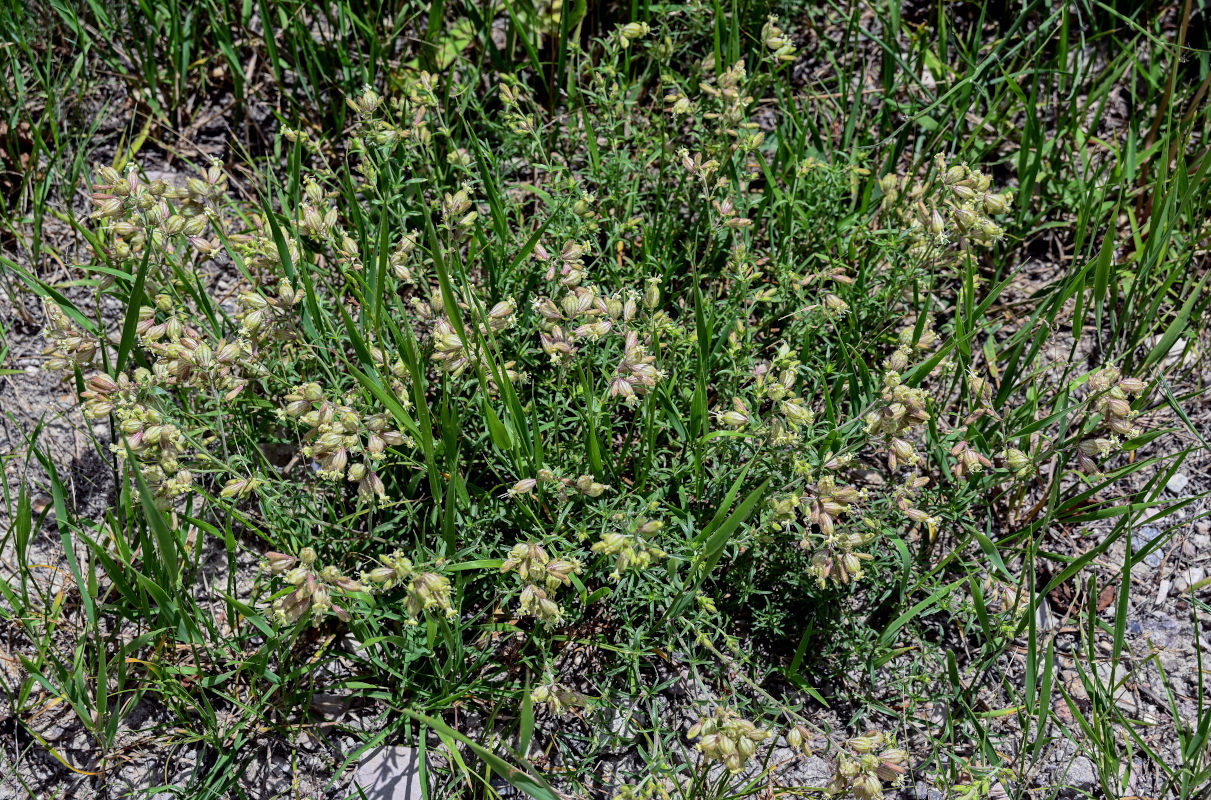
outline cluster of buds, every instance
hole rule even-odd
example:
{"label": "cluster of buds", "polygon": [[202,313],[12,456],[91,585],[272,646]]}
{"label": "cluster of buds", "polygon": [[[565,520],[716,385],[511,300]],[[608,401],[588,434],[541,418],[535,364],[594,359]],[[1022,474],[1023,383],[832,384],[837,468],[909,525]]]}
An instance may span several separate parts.
{"label": "cluster of buds", "polygon": [[812,733],[804,725],[795,725],[787,732],[786,737],[787,744],[794,750],[803,756],[810,757],[814,754],[811,745]]}
{"label": "cluster of buds", "polygon": [[43,332],[48,341],[48,347],[42,352],[47,359],[43,364],[43,368],[51,371],[69,370],[90,365],[95,359],[99,351],[99,340],[94,337],[87,336],[74,325],[60,307],[49,300],[44,300],[43,306],[47,324]]}
{"label": "cluster of buds", "polygon": [[940,179],[938,184],[921,184],[889,174],[880,180],[883,209],[897,213],[912,235],[910,251],[920,252],[932,244],[944,243],[959,237],[978,244],[992,244],[1004,236],[1004,229],[990,218],[1008,212],[1012,204],[1012,196],[1007,192],[991,192],[991,177],[962,164],[948,165],[940,153],[934,160]]}
{"label": "cluster of buds", "polygon": [[[991,192],[991,177],[964,164],[947,166],[943,156],[939,154],[934,157],[936,165],[942,175],[942,184],[952,194],[948,204],[951,211],[951,221],[960,233],[982,244],[991,244],[1004,236],[1004,229],[991,220],[990,216],[1005,214],[1011,209],[1012,197],[1008,192],[1000,193]],[[929,232],[937,234],[932,228]]]}
{"label": "cluster of buds", "polygon": [[664,100],[668,107],[667,111],[675,116],[684,116],[693,110],[693,105],[689,98],[684,94],[678,86],[674,83],[672,87],[665,93]]}
{"label": "cluster of buds", "polygon": [[398,280],[405,283],[412,283],[414,278],[409,263],[418,242],[417,234],[409,232],[402,235],[394,250],[389,254],[389,264]]}
{"label": "cluster of buds", "polygon": [[523,586],[519,603],[522,613],[547,623],[556,623],[562,616],[562,608],[550,598],[560,586],[570,585],[571,575],[581,570],[579,562],[560,558],[552,559],[541,545],[534,543],[519,543],[511,549],[501,568],[502,573],[517,572]]}
{"label": "cluster of buds", "polygon": [[[816,579],[818,585],[822,588],[831,580],[840,586],[864,578],[863,562],[874,558],[870,553],[856,550],[870,543],[873,537],[869,533],[857,532],[835,532],[822,540],[814,550],[811,563],[806,572]],[[806,538],[800,542],[801,546],[812,547],[810,540]]]}
{"label": "cluster of buds", "polygon": [[539,260],[547,263],[546,280],[550,281],[558,278],[560,284],[570,289],[580,285],[587,275],[587,269],[583,258],[591,249],[591,242],[580,243],[569,240],[562,248],[558,256],[553,256],[539,243],[533,251]]}
{"label": "cluster of buds", "polygon": [[472,208],[472,204],[469,187],[465,185],[453,193],[445,193],[441,203],[441,213],[444,225],[448,231],[457,236],[461,236],[470,230],[478,216],[478,212]]}
{"label": "cluster of buds", "polygon": [[894,782],[905,774],[908,755],[905,751],[894,747],[894,742],[886,735],[878,731],[870,731],[863,735],[849,739],[839,754],[835,776],[827,789],[829,795],[851,794],[858,800],[878,800],[884,796],[883,782]]}
{"label": "cluster of buds", "polygon": [[[799,546],[813,554],[808,571],[823,588],[830,580],[841,585],[863,578],[862,563],[873,557],[859,550],[875,538],[868,532],[842,531],[838,524],[842,515],[851,513],[855,504],[865,499],[866,493],[851,486],[838,486],[836,479],[825,473],[803,494],[794,493],[775,496],[769,499],[771,526],[776,530],[799,528],[802,534]],[[822,469],[830,471],[843,468],[849,461],[848,457],[827,454]],[[805,476],[813,474],[810,464],[796,462],[795,471]]]}
{"label": "cluster of buds", "polygon": [[[116,379],[103,373],[92,376],[81,396],[86,418],[97,419],[113,413],[118,430],[123,434],[150,491],[152,503],[161,511],[169,511],[176,499],[192,490],[194,473],[181,461],[188,448],[188,436],[145,398],[159,383],[152,372],[144,368],[137,368],[132,378],[122,373]],[[110,448],[121,459],[127,458],[127,449],[115,442]],[[174,512],[172,520],[174,527],[177,521]]]}
{"label": "cluster of buds", "polygon": [[898,345],[896,350],[885,360],[884,365],[887,371],[899,373],[906,369],[915,351],[923,352],[931,349],[937,341],[937,334],[927,320],[918,339],[914,343],[915,326],[909,326],[901,330],[898,337]]}
{"label": "cluster of buds", "polygon": [[[821,532],[814,538],[807,526],[799,546],[812,552],[812,559],[808,571],[822,588],[831,580],[841,586],[860,579],[864,576],[863,562],[872,559],[872,554],[859,550],[873,540],[873,534],[865,531],[842,531],[837,528],[835,522],[841,514],[850,512],[852,504],[862,499],[862,493],[852,487],[837,487],[831,476],[823,476],[816,485],[813,498],[809,504],[809,519]],[[775,518],[787,513],[786,505],[794,505],[783,500],[780,505],[775,505]],[[798,497],[791,497],[792,501],[802,502]]]}
{"label": "cluster of buds", "polygon": [[[538,297],[533,302],[533,309],[540,320],[540,346],[555,365],[567,364],[579,351],[582,343],[597,341],[615,331],[625,337],[624,353],[610,382],[609,396],[620,397],[629,402],[655,385],[662,375],[654,366],[655,357],[648,354],[637,333],[629,328],[638,315],[641,302],[648,311],[655,309],[660,299],[658,279],[649,280],[647,288],[642,296],[633,291],[604,296],[596,287],[579,285],[581,278],[573,271],[560,280],[566,284],[566,277],[575,278],[576,282],[558,303],[547,297]],[[657,322],[654,314],[650,321]]]}
{"label": "cluster of buds", "polygon": [[745,87],[747,76],[743,60],[739,60],[720,75],[714,85],[707,82],[702,82],[699,89],[718,101],[718,111],[710,112],[703,116],[707,119],[717,120],[720,132],[735,138],[740,136],[739,128],[752,129],[757,127],[755,123],[746,122],[747,110],[754,103],[754,98],[748,94]]}
{"label": "cluster of buds", "polygon": [[961,478],[965,475],[973,475],[981,472],[986,468],[992,468],[992,462],[988,457],[976,450],[967,441],[958,441],[950,451],[950,455],[957,457],[954,472],[956,476]]}
{"label": "cluster of buds", "polygon": [[755,367],[752,389],[759,404],[768,406],[768,425],[764,424],[750,404],[739,396],[733,397],[731,410],[714,411],[715,418],[724,426],[736,429],[750,428],[765,432],[770,443],[778,448],[796,443],[801,431],[815,423],[815,414],[806,401],[796,393],[799,362],[784,344],[772,363],[764,362]]}
{"label": "cluster of buds", "polygon": [[309,176],[305,181],[303,194],[305,201],[299,213],[299,227],[306,236],[323,241],[330,240],[337,231],[338,217],[338,210],[330,201],[325,191],[313,177]]}
{"label": "cluster of buds", "polygon": [[[439,84],[437,75],[432,74],[429,70],[423,69],[411,76],[411,80],[405,81],[408,88],[408,104],[412,106],[414,116],[413,127],[413,132],[419,134],[417,130],[419,120],[423,119],[422,111],[441,107],[441,100],[437,98]],[[426,132],[425,136],[419,136],[421,142],[428,143],[430,134]]]}
{"label": "cluster of buds", "polygon": [[409,439],[401,432],[393,428],[389,415],[381,413],[365,414],[352,407],[353,398],[347,398],[345,403],[337,403],[327,399],[319,383],[311,382],[294,387],[285,397],[286,405],[280,412],[283,417],[295,419],[309,428],[305,438],[309,442],[302,449],[303,454],[315,462],[319,477],[332,480],[346,479],[357,484],[359,497],[364,502],[385,498],[385,487],[373,468],[384,458],[386,446],[408,445]]}
{"label": "cluster of buds", "polygon": [[[813,424],[815,420],[814,412],[809,408],[806,400],[797,395],[795,388],[798,372],[792,367],[783,369],[776,383],[769,380],[764,387],[758,386],[759,393],[764,388],[765,394],[774,402],[777,413],[774,423],[780,422],[793,431]],[[762,376],[758,375],[759,384]]]}
{"label": "cluster of buds", "polygon": [[983,578],[981,591],[987,609],[993,613],[1005,615],[1006,619],[1003,624],[1010,630],[1014,630],[1028,609],[1027,593],[1021,590],[1016,585],[997,578],[989,574]]}
{"label": "cluster of buds", "polygon": [[726,197],[721,200],[712,200],[712,207],[715,212],[716,220],[715,224],[717,230],[737,230],[752,225],[752,220],[739,214],[734,201],[731,197]]}
{"label": "cluster of buds", "polygon": [[794,60],[796,50],[790,38],[778,25],[778,16],[770,15],[762,29],[761,34],[762,42],[771,52],[771,58],[779,62],[788,62]]}
{"label": "cluster of buds", "polygon": [[650,776],[638,785],[628,784],[622,784],[614,795],[613,800],[673,800],[686,797],[686,789],[668,777]]}
{"label": "cluster of buds", "polygon": [[530,698],[535,705],[544,705],[553,716],[562,716],[569,708],[582,708],[587,705],[588,697],[555,681],[552,676],[547,675],[544,683],[531,691]]}
{"label": "cluster of buds", "polygon": [[[517,135],[527,135],[535,132],[536,126],[534,117],[523,112],[521,105],[524,98],[524,92],[516,81],[507,75],[499,85],[499,94],[505,109],[504,120],[510,131]],[[558,3],[562,0],[553,0]]]}
{"label": "cluster of buds", "polygon": [[[163,386],[206,388],[223,392],[228,403],[241,393],[247,382],[245,373],[256,368],[247,341],[243,339],[229,341],[222,339],[212,343],[204,340],[204,334],[184,321],[168,295],[160,294],[154,298],[155,307],[140,307],[136,332],[142,345],[155,359],[152,370],[156,381]],[[169,313],[168,319],[157,322],[157,312]]]}
{"label": "cluster of buds", "polygon": [[905,478],[904,482],[894,490],[897,506],[909,520],[918,525],[923,524],[927,526],[931,537],[936,533],[936,529],[939,519],[914,506],[913,500],[920,490],[929,484],[929,477],[914,474]]}
{"label": "cluster of buds", "polygon": [[184,187],[175,187],[160,179],[148,182],[142,181],[133,165],[124,178],[112,167],[101,167],[96,171],[92,200],[96,208],[92,218],[114,221],[110,229],[117,237],[112,246],[112,254],[123,261],[143,252],[149,244],[159,253],[172,252],[171,239],[178,235],[184,235],[197,253],[207,257],[218,249],[218,244],[203,237],[215,218],[214,207],[226,190],[227,177],[216,160],[199,177],[189,178]]}
{"label": "cluster of buds", "polygon": [[925,424],[930,418],[927,408],[928,396],[924,389],[905,387],[896,371],[885,372],[881,406],[865,415],[866,431],[872,436],[881,438],[889,453],[889,466],[893,471],[901,464],[914,465],[920,460],[907,436],[912,428]]}
{"label": "cluster of buds", "polygon": [[629,405],[637,404],[637,397],[645,394],[663,377],[663,373],[653,365],[657,357],[648,353],[644,345],[640,343],[637,331],[627,331],[624,348],[624,354],[616,367],[614,376],[610,383],[609,397],[620,397]]}
{"label": "cluster of buds", "polygon": [[[410,73],[405,83],[408,95],[383,98],[372,87],[365,87],[360,95],[346,98],[346,104],[357,116],[349,142],[349,152],[365,155],[368,150],[367,143],[387,151],[408,140],[426,144],[431,141],[432,133],[427,120],[430,109],[436,105],[436,77],[424,70]],[[374,159],[364,157],[355,164],[355,168],[369,184],[377,178],[377,167]],[[313,142],[304,139],[303,144],[311,150],[316,150]]]}
{"label": "cluster of buds", "polygon": [[[282,254],[274,238],[265,233],[265,221],[259,217],[254,217],[255,232],[248,234],[237,234],[229,237],[232,248],[242,261],[254,279],[268,283],[277,280],[283,272]],[[288,236],[284,241],[285,251],[292,263],[298,263],[301,255],[301,249],[297,240]]]}
{"label": "cluster of buds", "polygon": [[1101,415],[1100,430],[1095,430],[1091,436],[1077,443],[1076,456],[1079,468],[1087,474],[1096,474],[1099,470],[1096,458],[1104,458],[1117,451],[1120,445],[1120,437],[1132,438],[1141,435],[1134,422],[1138,412],[1132,411],[1130,398],[1142,395],[1147,389],[1147,384],[1138,378],[1123,378],[1117,367],[1106,367],[1093,373],[1089,379],[1089,386],[1092,396],[1091,410],[1095,413]]}
{"label": "cluster of buds", "polygon": [[332,613],[346,623],[352,618],[344,607],[333,602],[333,597],[353,593],[364,593],[369,590],[365,585],[343,575],[337,567],[331,565],[320,568],[317,562],[317,554],[313,548],[304,546],[297,557],[275,552],[267,553],[261,568],[267,573],[279,577],[294,590],[284,590],[273,600],[272,609],[280,625],[292,625],[310,611],[312,623],[318,626],[328,613]]}
{"label": "cluster of buds", "polygon": [[582,475],[575,479],[560,477],[550,469],[544,468],[539,470],[538,477],[519,480],[501,496],[512,498],[530,496],[537,487],[544,484],[551,485],[557,490],[560,501],[565,502],[574,494],[596,499],[606,492],[610,487],[595,480],[594,476],[588,474]]}
{"label": "cluster of buds", "polygon": [[431,357],[438,369],[455,377],[459,376],[472,364],[471,353],[463,339],[455,330],[451,323],[446,318],[440,318],[435,322],[432,337],[434,349]]}
{"label": "cluster of buds", "polygon": [[[475,340],[468,342],[457,332],[454,326],[444,314],[444,305],[440,295],[435,295],[427,301],[418,297],[413,297],[412,306],[423,322],[433,321],[431,336],[433,351],[430,357],[438,369],[454,377],[461,375],[470,368],[485,365],[490,362],[481,346]],[[478,312],[472,333],[476,331],[485,338],[491,333],[500,333],[516,325],[516,303],[511,297],[498,302],[485,312]],[[525,379],[522,374],[514,370],[515,362],[509,362],[504,365],[506,375],[511,382],[517,383]],[[469,306],[460,302],[458,307],[463,311],[469,311]]]}
{"label": "cluster of buds", "polygon": [[827,536],[834,532],[836,520],[842,515],[850,512],[853,504],[863,499],[865,494],[852,486],[837,486],[835,479],[829,475],[823,475],[815,485],[812,500],[809,507],[809,517],[811,522],[817,525],[822,533]]}
{"label": "cluster of buds", "polygon": [[[677,152],[678,159],[688,174],[698,178],[705,186],[709,186],[712,177],[718,170],[721,164],[715,159],[708,158],[704,160],[700,153],[695,153],[692,158],[687,148],[680,148]],[[719,184],[723,185],[724,178],[719,178]]]}
{"label": "cluster of buds", "polygon": [[259,345],[272,340],[288,340],[297,336],[297,317],[292,311],[303,297],[286,280],[280,280],[273,294],[256,291],[244,291],[239,296],[236,317],[241,323],[240,335],[252,342]]}
{"label": "cluster of buds", "polygon": [[355,97],[346,97],[346,105],[360,117],[365,118],[370,118],[382,103],[383,99],[371,85],[365,85],[359,95]]}
{"label": "cluster of buds", "polygon": [[124,372],[115,378],[103,373],[91,377],[88,382],[86,391],[81,394],[85,418],[96,420],[107,416],[120,408],[126,409],[135,404],[140,389]]}
{"label": "cluster of buds", "polygon": [[363,583],[377,587],[379,591],[388,591],[400,585],[406,585],[406,595],[405,608],[409,618],[409,624],[415,624],[418,619],[427,612],[438,613],[447,617],[458,616],[452,604],[452,591],[449,579],[435,572],[418,570],[402,552],[398,550],[389,555],[379,555],[381,565],[363,573],[361,577]]}
{"label": "cluster of buds", "polygon": [[741,772],[750,758],[755,754],[757,745],[771,737],[770,732],[741,717],[731,709],[717,708],[712,716],[702,719],[691,728],[687,735],[691,740],[698,739],[696,747],[707,759],[723,762],[728,771],[734,774]]}
{"label": "cluster of buds", "polygon": [[655,535],[663,526],[662,522],[639,517],[632,525],[628,533],[613,532],[604,534],[591,548],[593,552],[615,557],[615,566],[610,578],[617,581],[627,569],[645,570],[654,561],[665,557],[665,552],[651,543],[648,538]]}
{"label": "cluster of buds", "polygon": [[622,25],[619,29],[619,45],[623,48],[629,47],[631,43],[647,36],[650,32],[650,27],[647,23],[641,22],[632,22]]}

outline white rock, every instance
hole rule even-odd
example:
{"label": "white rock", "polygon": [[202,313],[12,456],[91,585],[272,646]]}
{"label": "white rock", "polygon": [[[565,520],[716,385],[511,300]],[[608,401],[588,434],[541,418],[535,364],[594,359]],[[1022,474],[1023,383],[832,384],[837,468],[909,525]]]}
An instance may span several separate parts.
{"label": "white rock", "polygon": [[1131,681],[1128,668],[1121,664],[1113,668],[1109,662],[1099,662],[1094,666],[1100,683],[1105,690],[1110,691],[1117,706],[1126,713],[1133,714],[1138,713],[1138,705],[1135,698],[1128,685]]}
{"label": "white rock", "polygon": [[1174,582],[1174,589],[1176,593],[1180,594],[1184,593],[1193,585],[1202,580],[1205,576],[1205,570],[1201,567],[1190,567],[1183,571]]}
{"label": "white rock", "polygon": [[1087,758],[1079,755],[1070,762],[1062,780],[1066,784],[1078,789],[1089,790],[1096,788],[1098,784],[1097,770],[1093,763]]}
{"label": "white rock", "polygon": [[1048,600],[1044,597],[1038,605],[1036,609],[1036,625],[1039,631],[1047,631],[1057,626],[1054,616],[1051,611]]}
{"label": "white rock", "polygon": [[1166,483],[1166,488],[1171,492],[1175,494],[1180,494],[1186,488],[1189,483],[1189,477],[1179,472],[1172,475]]}
{"label": "white rock", "polygon": [[423,795],[420,777],[420,756],[415,748],[403,746],[384,746],[368,751],[363,757],[354,778],[354,784],[364,792],[366,800],[421,800]]}

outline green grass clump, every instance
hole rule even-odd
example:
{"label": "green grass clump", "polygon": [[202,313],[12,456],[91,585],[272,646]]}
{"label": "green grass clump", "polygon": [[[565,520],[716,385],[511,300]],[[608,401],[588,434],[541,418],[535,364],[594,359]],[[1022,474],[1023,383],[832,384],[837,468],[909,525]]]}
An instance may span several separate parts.
{"label": "green grass clump", "polygon": [[[5,495],[21,579],[4,585],[3,615],[29,642],[22,682],[4,688],[18,717],[36,711],[35,686],[70,704],[109,769],[123,719],[145,697],[171,712],[174,741],[203,743],[213,765],[183,790],[189,797],[238,792],[250,745],[266,732],[297,735],[315,693],[339,691],[376,705],[368,746],[397,740],[436,750],[433,796],[482,796],[494,774],[537,797],[605,790],[619,797],[718,797],[793,790],[780,771],[820,751],[835,770],[826,791],[872,799],[903,780],[908,763],[972,798],[1034,765],[1052,708],[1055,651],[1036,613],[1049,592],[1125,540],[1182,459],[1150,449],[1178,425],[1145,423],[1168,406],[1189,426],[1172,386],[1184,368],[1173,347],[1196,337],[1208,301],[1205,272],[1189,269],[1205,238],[1207,160],[1180,145],[1197,128],[1207,80],[1188,93],[1143,67],[1129,80],[1156,124],[1129,122],[1123,151],[1084,130],[1131,66],[1117,54],[1098,78],[1073,43],[1082,10],[1027,11],[989,40],[984,19],[909,29],[898,4],[875,8],[878,37],[849,9],[641,9],[595,31],[584,4],[444,14],[443,6],[368,13],[352,4],[209,3],[207,15],[169,3],[51,10],[35,19],[91,52],[120,21],[138,23],[96,58],[131,88],[148,126],[88,178],[93,212],[83,221],[60,209],[88,256],[61,285],[40,273],[48,183],[85,181],[82,162],[39,138],[35,153],[51,173],[11,196],[25,247],[5,261],[5,291],[40,295],[46,312],[46,369],[63,371],[87,419],[108,428],[93,444],[112,469],[116,493],[102,515],[73,510],[56,467],[32,434],[28,451],[48,473],[80,637],[67,652],[53,631],[65,612],[28,579],[28,542],[52,517],[33,514],[29,487]],[[239,119],[255,110],[244,51],[266,59],[283,124],[241,170],[215,159],[177,183],[150,175],[149,130],[187,126],[188,98],[228,80]],[[796,89],[794,18],[825,38],[833,83]],[[660,705],[669,663],[707,690],[688,732]],[[1166,778],[1189,797],[1206,783],[1205,715]],[[1084,718],[1108,787],[1127,785],[1125,744]],[[1085,553],[1052,553],[1047,531],[1106,520],[1114,527]],[[928,701],[950,709],[932,754],[910,752],[911,720]],[[1055,235],[1070,254],[1045,280],[1029,278],[1028,244]],[[988,719],[1016,714],[1037,736],[1008,757]],[[1100,10],[1124,26],[1132,46],[1169,53],[1152,22]],[[1026,685],[993,682],[992,672],[1014,642],[1026,643]],[[1089,642],[1109,632],[1117,658],[1124,646],[1125,598],[1108,623],[1089,612]],[[51,69],[9,62],[48,103],[61,88]],[[645,765],[638,774],[605,774],[604,753],[635,745]],[[878,102],[868,102],[857,73],[881,62]],[[638,731],[612,724],[622,709],[644,709]],[[994,685],[1005,708],[989,710],[976,695]],[[1127,554],[1120,598],[1144,552]],[[415,52],[392,49],[404,30],[417,34]],[[40,53],[36,32],[13,46]]]}

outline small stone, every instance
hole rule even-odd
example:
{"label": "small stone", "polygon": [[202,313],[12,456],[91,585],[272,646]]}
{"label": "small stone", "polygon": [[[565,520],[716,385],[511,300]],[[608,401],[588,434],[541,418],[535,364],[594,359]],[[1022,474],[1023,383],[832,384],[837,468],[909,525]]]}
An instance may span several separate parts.
{"label": "small stone", "polygon": [[1036,608],[1036,624],[1039,631],[1046,631],[1050,630],[1056,626],[1055,618],[1051,611],[1048,600],[1044,597]]}
{"label": "small stone", "polygon": [[1098,779],[1096,768],[1088,758],[1083,756],[1079,756],[1071,760],[1062,780],[1067,784],[1079,790],[1092,790],[1097,787]]}
{"label": "small stone", "polygon": [[371,750],[364,754],[354,778],[355,787],[361,789],[367,800],[420,800],[423,796],[420,778],[420,761],[418,752],[415,748],[404,746],[383,746]]}
{"label": "small stone", "polygon": [[1172,475],[1166,483],[1167,490],[1174,494],[1180,494],[1186,488],[1189,483],[1189,478],[1184,474],[1179,472]]}
{"label": "small stone", "polygon": [[855,480],[874,486],[882,485],[884,481],[882,474],[875,470],[866,469],[868,470],[855,470],[853,476]]}
{"label": "small stone", "polygon": [[1183,641],[1182,624],[1175,618],[1167,614],[1155,613],[1146,620],[1146,632],[1149,637],[1157,641],[1159,646],[1169,646]]}
{"label": "small stone", "polygon": [[915,798],[915,800],[946,800],[945,793],[935,788],[928,786],[925,782],[921,781],[916,783],[912,791],[905,793],[907,797]]}
{"label": "small stone", "polygon": [[[1075,670],[1065,670],[1062,674],[1063,685],[1070,696],[1079,703],[1086,703],[1089,699],[1088,693],[1080,676]],[[1062,697],[1057,699],[1057,706],[1061,705],[1065,708],[1068,706]]]}
{"label": "small stone", "polygon": [[1157,605],[1160,605],[1168,595],[1172,584],[1168,577],[1160,581],[1155,601]]}
{"label": "small stone", "polygon": [[[1142,526],[1133,533],[1132,540],[1132,553],[1137,553],[1149,545],[1161,535],[1161,531],[1153,526]],[[1155,550],[1144,557],[1145,564],[1153,568],[1160,567],[1162,560],[1161,554]]]}
{"label": "small stone", "polygon": [[633,705],[624,703],[621,707],[615,709],[610,724],[611,732],[626,737],[636,736],[639,726]]}
{"label": "small stone", "polygon": [[352,697],[348,695],[324,692],[318,692],[312,695],[311,702],[312,711],[318,715],[328,720],[339,720],[352,705]]}
{"label": "small stone", "polygon": [[1138,712],[1138,705],[1132,692],[1127,684],[1131,681],[1129,670],[1123,665],[1113,666],[1108,662],[1098,662],[1095,667],[1099,682],[1106,691],[1111,692],[1116,705],[1125,713],[1134,714]]}
{"label": "small stone", "polygon": [[1203,567],[1190,567],[1181,573],[1174,582],[1174,589],[1176,593],[1181,594],[1187,592],[1191,586],[1203,580],[1205,573]]}
{"label": "small stone", "polygon": [[804,760],[794,767],[794,775],[800,785],[808,787],[819,788],[825,787],[831,782],[833,775],[832,765],[819,756],[813,756]]}

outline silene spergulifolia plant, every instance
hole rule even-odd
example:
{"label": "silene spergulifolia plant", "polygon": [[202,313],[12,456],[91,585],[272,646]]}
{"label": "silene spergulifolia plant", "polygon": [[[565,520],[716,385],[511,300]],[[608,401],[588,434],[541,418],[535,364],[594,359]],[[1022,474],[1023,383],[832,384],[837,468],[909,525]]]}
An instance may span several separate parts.
{"label": "silene spergulifolia plant", "polygon": [[[446,670],[492,670],[498,700],[515,693],[554,716],[614,706],[623,684],[581,691],[558,654],[586,620],[611,629],[610,640],[692,645],[695,637],[799,637],[794,608],[834,608],[824,627],[861,626],[867,594],[916,551],[919,564],[965,544],[972,499],[996,492],[1021,499],[1041,472],[1094,475],[1137,430],[1135,402],[1149,386],[1109,365],[1057,386],[1040,373],[1025,387],[1003,385],[979,353],[977,257],[1007,235],[1000,223],[1014,197],[976,167],[939,156],[878,177],[864,152],[841,164],[804,151],[767,92],[795,49],[774,18],[763,28],[761,49],[733,63],[675,58],[688,44],[677,32],[630,24],[572,60],[578,114],[548,113],[512,75],[485,86],[418,71],[390,91],[368,88],[348,100],[350,127],[339,135],[303,126],[281,128],[280,154],[289,171],[257,188],[263,207],[232,196],[230,177],[217,162],[177,185],[143,178],[137,165],[95,171],[92,275],[100,297],[121,300],[130,326],[99,336],[49,301],[47,367],[75,374],[86,416],[111,424],[111,446],[137,496],[145,493],[176,536],[203,520],[236,526],[265,561],[255,606],[290,649],[308,627],[346,630],[367,644],[369,663],[392,662],[400,647],[426,653]],[[740,686],[688,732],[701,763],[741,774],[781,741],[803,756],[827,736],[797,711],[746,698]],[[907,755],[876,730],[836,749],[830,795],[876,798],[904,773]],[[1084,405],[1065,429],[1014,407],[1024,392],[1063,393]],[[677,777],[625,782],[618,797],[667,796]],[[395,696],[425,697],[423,668]],[[505,639],[522,657],[511,662],[491,656]]]}

